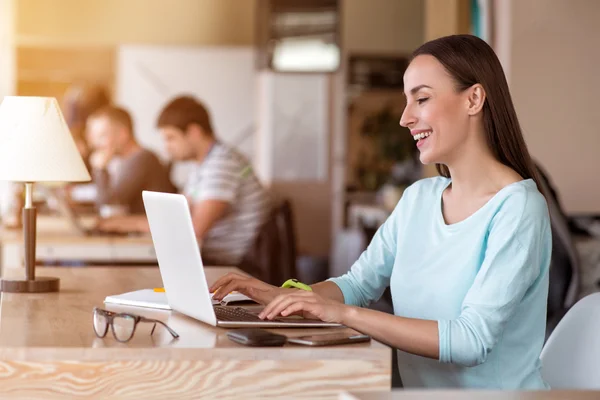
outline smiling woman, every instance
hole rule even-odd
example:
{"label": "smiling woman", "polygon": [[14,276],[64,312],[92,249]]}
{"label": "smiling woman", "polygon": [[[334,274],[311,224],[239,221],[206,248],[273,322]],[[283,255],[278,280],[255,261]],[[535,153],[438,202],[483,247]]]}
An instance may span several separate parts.
{"label": "smiling woman", "polygon": [[[281,315],[297,314],[343,324],[398,349],[398,366],[405,387],[434,387],[520,389],[547,389],[541,375],[539,358],[545,333],[551,239],[550,222],[545,198],[539,191],[501,66],[492,49],[481,39],[466,34],[435,39],[416,50],[403,78],[407,102],[400,124],[408,128],[416,141],[422,163],[440,165],[441,177],[420,180],[407,188],[392,214],[378,231],[367,249],[346,275],[313,285],[310,291],[276,288],[251,278],[229,275],[216,282],[211,290],[219,289],[213,297],[217,299],[236,289],[266,305],[260,317],[271,319]],[[392,292],[394,315],[363,308],[379,298],[389,285]]]}
{"label": "smiling woman", "polygon": [[[451,44],[441,41],[432,41],[420,47],[413,55],[412,79],[422,79],[423,74],[434,75],[438,73],[450,74],[453,78],[449,85],[437,88],[437,93],[443,96],[444,103],[437,106],[449,107],[456,104],[456,98],[444,97],[444,93],[463,94],[463,101],[468,101],[468,96],[473,96],[472,100],[480,102],[481,110],[473,109],[481,113],[487,150],[491,151],[494,158],[511,168],[523,178],[531,178],[538,182],[533,164],[530,158],[510,95],[507,82],[500,63],[490,46],[479,46],[464,37]],[[417,104],[421,105],[429,99],[436,90],[426,84],[420,84],[410,89],[410,95],[416,99]],[[437,161],[437,168],[442,176],[450,177],[450,172],[442,159]],[[459,125],[453,125],[454,131],[462,131],[465,135],[468,130],[464,125],[467,121],[456,121]],[[471,57],[457,57],[455,51],[459,46],[470,52]],[[485,63],[477,62],[478,52],[490,62]],[[450,119],[452,110],[445,107],[446,114]],[[404,127],[411,123],[405,120]]]}

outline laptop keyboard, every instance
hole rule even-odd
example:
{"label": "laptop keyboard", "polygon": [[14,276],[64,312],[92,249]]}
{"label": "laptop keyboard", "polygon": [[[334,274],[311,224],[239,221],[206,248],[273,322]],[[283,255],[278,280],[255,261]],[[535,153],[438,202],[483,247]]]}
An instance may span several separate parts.
{"label": "laptop keyboard", "polygon": [[[215,306],[214,309],[217,319],[222,321],[243,322],[269,322],[269,320],[262,320],[256,315],[245,309],[241,307],[223,306]],[[286,319],[285,322],[288,323],[298,323],[307,322],[306,320],[298,319]],[[277,320],[277,319],[272,322],[281,322],[284,320]]]}

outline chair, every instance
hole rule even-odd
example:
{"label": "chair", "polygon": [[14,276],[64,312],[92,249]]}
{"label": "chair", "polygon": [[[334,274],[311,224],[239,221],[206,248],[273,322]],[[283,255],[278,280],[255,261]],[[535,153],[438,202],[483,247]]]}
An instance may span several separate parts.
{"label": "chair", "polygon": [[568,219],[561,206],[558,195],[547,174],[540,165],[536,164],[540,179],[541,190],[545,193],[551,221],[552,239],[552,252],[549,273],[549,287],[547,313],[547,322],[546,339],[548,337],[568,310],[578,300],[580,289],[580,264],[578,254],[570,232]]}
{"label": "chair", "polygon": [[542,375],[552,389],[600,389],[600,293],[594,293],[583,298],[570,309],[559,323],[548,339],[541,353]]}
{"label": "chair", "polygon": [[261,228],[254,243],[241,262],[239,267],[246,272],[263,281],[277,286],[282,284],[285,280],[296,277],[296,259],[297,255],[296,242],[292,208],[290,201],[286,199],[277,203],[266,222]]}

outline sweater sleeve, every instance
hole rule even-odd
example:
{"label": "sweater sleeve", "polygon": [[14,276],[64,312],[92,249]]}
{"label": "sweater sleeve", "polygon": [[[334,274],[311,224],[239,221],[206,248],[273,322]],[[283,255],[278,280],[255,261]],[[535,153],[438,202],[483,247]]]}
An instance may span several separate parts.
{"label": "sweater sleeve", "polygon": [[343,294],[345,304],[365,307],[371,302],[379,299],[390,283],[390,279],[396,256],[398,228],[399,210],[403,200],[401,200],[393,212],[375,234],[370,244],[351,268],[349,272],[341,276],[329,280],[337,284]]}

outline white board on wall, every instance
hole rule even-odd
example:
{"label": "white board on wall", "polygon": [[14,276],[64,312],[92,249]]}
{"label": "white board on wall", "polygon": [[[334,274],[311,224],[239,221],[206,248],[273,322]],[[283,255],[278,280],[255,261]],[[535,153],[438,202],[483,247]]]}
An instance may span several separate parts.
{"label": "white board on wall", "polygon": [[275,73],[271,71],[264,71],[259,74],[258,83],[260,104],[258,108],[259,120],[257,163],[256,167],[260,177],[265,181],[300,181],[323,182],[328,179],[329,156],[329,136],[330,130],[328,105],[329,99],[328,74],[313,74]]}
{"label": "white board on wall", "polygon": [[256,76],[254,50],[249,47],[209,47],[124,45],[119,47],[118,54],[116,100],[117,104],[126,108],[132,115],[135,126],[136,136],[142,145],[153,150],[163,158],[167,158],[156,125],[157,118],[164,105],[174,97],[185,94],[194,96],[204,102],[212,116],[213,128],[218,138],[224,142],[233,146],[252,160],[254,153],[253,140],[255,125],[255,96]]}
{"label": "white board on wall", "polygon": [[311,181],[324,181],[328,180],[329,122],[327,106],[328,102],[328,83],[326,74],[273,74],[272,92],[273,100],[272,109],[274,134],[273,149],[273,181],[292,181],[296,180]]}

